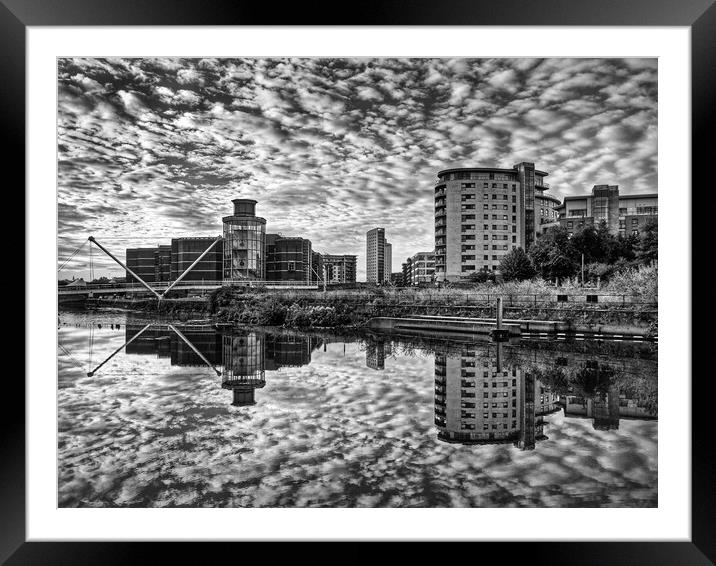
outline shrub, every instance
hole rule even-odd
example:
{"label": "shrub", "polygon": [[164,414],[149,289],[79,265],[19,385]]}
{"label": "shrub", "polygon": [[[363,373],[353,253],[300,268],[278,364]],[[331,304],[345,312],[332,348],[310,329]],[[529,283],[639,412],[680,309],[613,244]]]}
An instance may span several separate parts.
{"label": "shrub", "polygon": [[531,260],[522,248],[516,248],[504,256],[500,264],[500,271],[505,281],[515,280],[520,281],[531,279],[537,274]]}

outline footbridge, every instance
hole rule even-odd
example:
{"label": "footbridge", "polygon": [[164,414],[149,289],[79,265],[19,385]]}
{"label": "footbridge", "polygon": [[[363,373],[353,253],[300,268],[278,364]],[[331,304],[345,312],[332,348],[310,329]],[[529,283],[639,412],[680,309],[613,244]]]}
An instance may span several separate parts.
{"label": "footbridge", "polygon": [[134,280],[125,283],[73,285],[58,288],[58,295],[65,298],[78,297],[85,297],[89,298],[103,295],[149,293],[161,302],[171,290],[201,291],[211,291],[224,286],[238,286],[250,288],[273,289],[319,289],[319,283],[309,283],[297,281],[261,281],[255,280],[233,281],[183,281],[187,275],[222,238],[218,237],[206,248],[188,268],[173,281],[157,282],[146,282],[93,237],[91,236],[78,247],[58,270],[58,272],[74,257],[85,244],[89,244],[91,250],[92,244],[122,267]]}

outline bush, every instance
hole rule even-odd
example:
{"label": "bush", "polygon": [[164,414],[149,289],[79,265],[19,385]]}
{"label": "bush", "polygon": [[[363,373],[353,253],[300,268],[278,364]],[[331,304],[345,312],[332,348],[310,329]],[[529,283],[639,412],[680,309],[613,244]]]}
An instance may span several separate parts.
{"label": "bush", "polygon": [[505,281],[515,280],[520,281],[532,279],[537,273],[530,258],[522,248],[516,248],[504,256],[500,264],[500,272]]}

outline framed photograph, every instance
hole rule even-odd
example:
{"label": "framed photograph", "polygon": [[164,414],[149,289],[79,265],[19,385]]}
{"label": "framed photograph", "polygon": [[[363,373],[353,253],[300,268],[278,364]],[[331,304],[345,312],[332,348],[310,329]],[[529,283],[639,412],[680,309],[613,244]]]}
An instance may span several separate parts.
{"label": "framed photograph", "polygon": [[476,541],[496,556],[517,550],[542,563],[708,564],[716,560],[713,469],[709,451],[707,393],[692,377],[692,232],[708,225],[691,220],[692,185],[710,186],[703,172],[715,145],[706,131],[716,93],[716,9],[710,1],[606,4],[544,0],[500,5],[362,3],[347,20],[320,4],[286,9],[222,2],[200,4],[0,1],[3,121],[10,143],[13,186],[23,186],[26,224],[26,382],[6,381],[16,405],[4,417],[2,456],[3,533],[0,558],[10,564],[142,560],[145,541]]}

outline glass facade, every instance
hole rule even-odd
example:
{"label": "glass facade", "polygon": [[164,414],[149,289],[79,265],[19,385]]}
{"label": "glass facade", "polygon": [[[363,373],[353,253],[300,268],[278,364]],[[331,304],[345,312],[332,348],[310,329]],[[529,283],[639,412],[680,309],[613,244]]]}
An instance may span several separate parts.
{"label": "glass facade", "polygon": [[265,219],[255,216],[254,212],[256,201],[245,199],[237,199],[233,201],[235,207],[234,215],[223,218],[224,230],[223,234],[224,242],[223,277],[225,283],[239,283],[249,281],[265,281],[266,268],[265,257]]}

